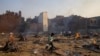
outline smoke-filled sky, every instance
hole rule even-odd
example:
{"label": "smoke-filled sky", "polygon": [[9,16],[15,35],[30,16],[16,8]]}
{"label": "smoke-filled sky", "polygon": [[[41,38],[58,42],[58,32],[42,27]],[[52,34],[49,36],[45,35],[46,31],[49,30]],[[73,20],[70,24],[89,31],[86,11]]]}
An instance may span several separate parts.
{"label": "smoke-filled sky", "polygon": [[51,18],[55,17],[57,15],[61,15],[68,16],[72,14],[79,15],[86,17],[89,17],[100,16],[100,0],[0,0],[0,14],[5,13],[6,10],[15,11],[13,12],[18,12],[20,9],[22,12],[22,16],[26,18],[30,17],[34,18],[32,17],[37,16],[41,13],[39,12],[47,11],[48,13],[48,17]]}

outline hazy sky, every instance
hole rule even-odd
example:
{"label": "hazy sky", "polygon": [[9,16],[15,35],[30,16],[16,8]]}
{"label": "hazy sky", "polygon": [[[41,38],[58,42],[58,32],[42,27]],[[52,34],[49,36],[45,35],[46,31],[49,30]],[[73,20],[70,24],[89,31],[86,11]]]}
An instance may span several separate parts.
{"label": "hazy sky", "polygon": [[55,17],[57,15],[62,15],[67,16],[73,14],[80,15],[86,17],[100,16],[100,0],[0,0],[0,14],[5,13],[6,10],[15,11],[13,12],[18,12],[20,9],[22,12],[22,16],[26,18],[30,17],[34,18],[32,17],[37,16],[41,13],[39,12],[47,11],[48,13],[48,17],[51,18]]}

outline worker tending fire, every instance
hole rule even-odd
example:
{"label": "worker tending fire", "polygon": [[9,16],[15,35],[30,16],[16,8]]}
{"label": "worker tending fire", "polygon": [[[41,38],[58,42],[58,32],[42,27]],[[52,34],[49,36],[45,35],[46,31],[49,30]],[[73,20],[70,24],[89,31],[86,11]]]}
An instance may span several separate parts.
{"label": "worker tending fire", "polygon": [[10,52],[14,52],[17,51],[17,48],[15,44],[15,40],[14,33],[10,32],[12,33],[9,34],[8,41],[6,41],[6,43],[4,47],[1,49],[4,51]]}

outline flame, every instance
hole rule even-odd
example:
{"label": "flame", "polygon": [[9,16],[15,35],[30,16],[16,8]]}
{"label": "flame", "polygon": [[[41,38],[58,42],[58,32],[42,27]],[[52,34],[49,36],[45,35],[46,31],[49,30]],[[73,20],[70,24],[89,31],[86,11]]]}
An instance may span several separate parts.
{"label": "flame", "polygon": [[93,40],[93,44],[96,44],[96,40],[94,38]]}
{"label": "flame", "polygon": [[80,33],[76,33],[75,39],[76,37],[76,39],[80,38]]}

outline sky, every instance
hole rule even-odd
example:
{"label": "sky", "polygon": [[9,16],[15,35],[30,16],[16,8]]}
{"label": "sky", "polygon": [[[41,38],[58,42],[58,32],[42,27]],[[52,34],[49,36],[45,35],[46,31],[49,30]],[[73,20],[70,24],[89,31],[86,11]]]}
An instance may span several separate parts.
{"label": "sky", "polygon": [[6,12],[6,10],[15,11],[13,12],[18,12],[20,9],[22,12],[22,16],[26,18],[30,18],[28,17],[34,18],[34,16],[39,16],[40,13],[45,11],[48,12],[48,16],[49,18],[53,18],[57,16],[55,15],[61,15],[68,16],[74,14],[75,15],[79,15],[85,17],[89,17],[100,16],[100,0],[0,0],[0,14],[2,14]]}

